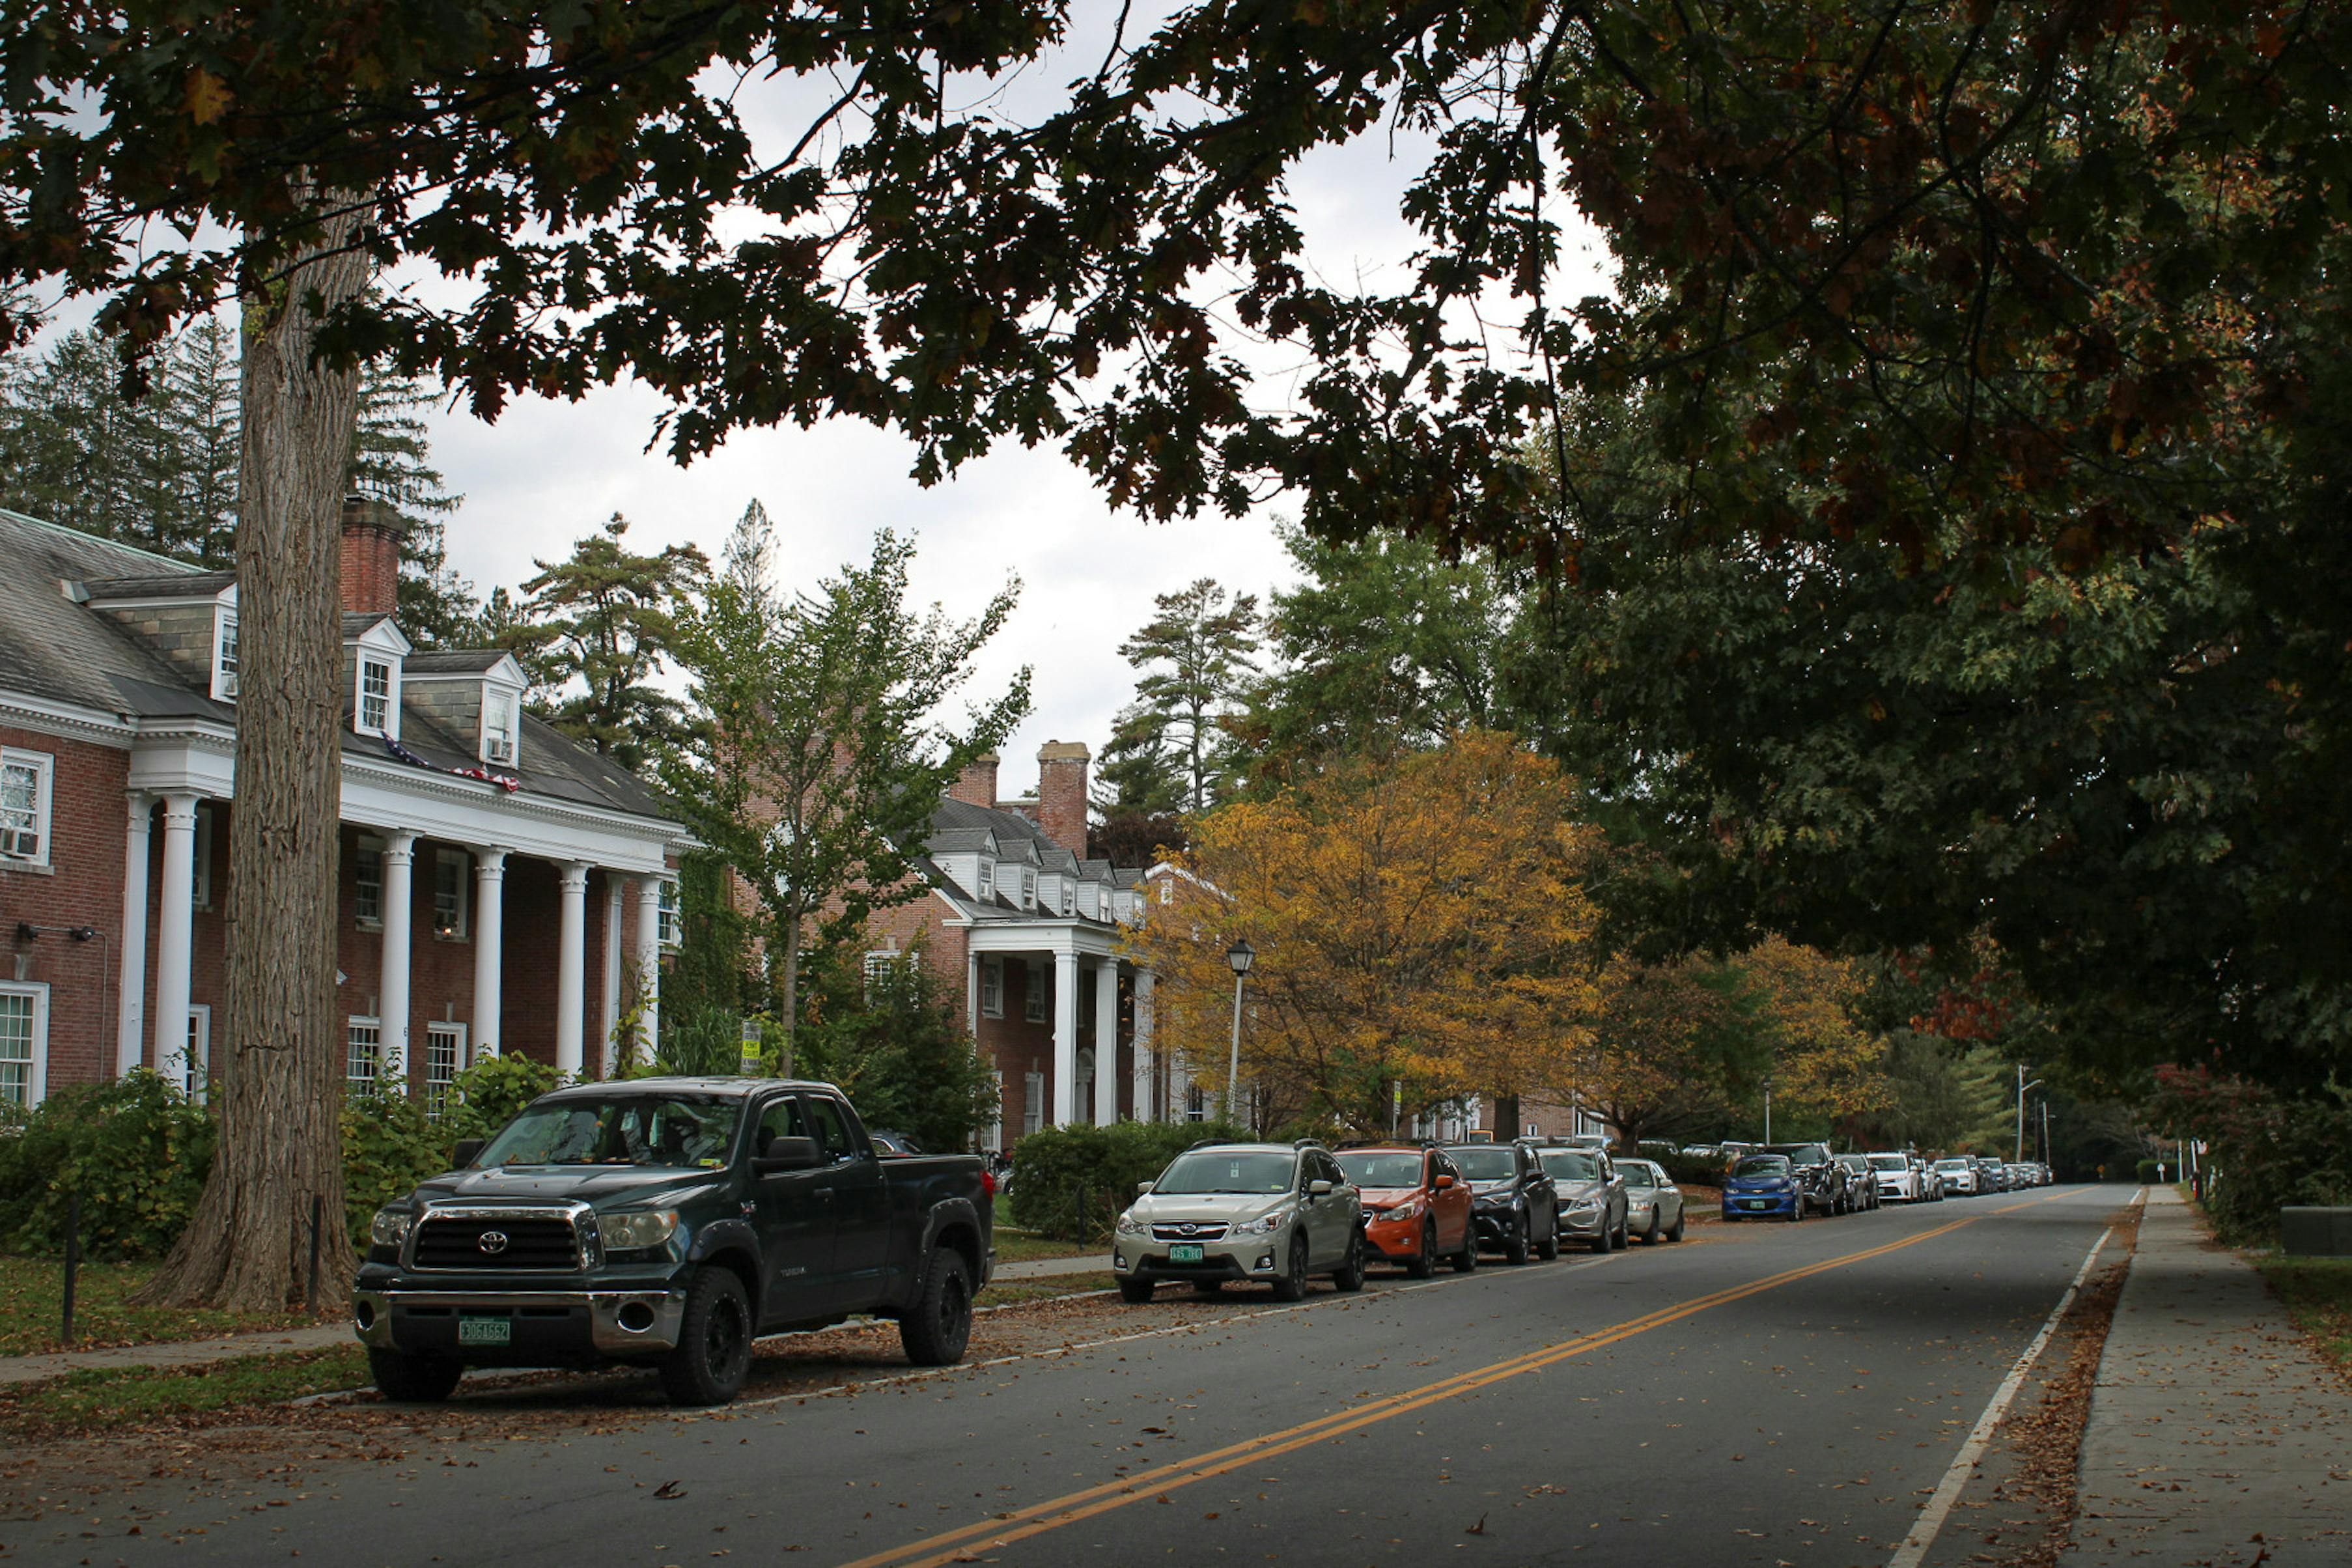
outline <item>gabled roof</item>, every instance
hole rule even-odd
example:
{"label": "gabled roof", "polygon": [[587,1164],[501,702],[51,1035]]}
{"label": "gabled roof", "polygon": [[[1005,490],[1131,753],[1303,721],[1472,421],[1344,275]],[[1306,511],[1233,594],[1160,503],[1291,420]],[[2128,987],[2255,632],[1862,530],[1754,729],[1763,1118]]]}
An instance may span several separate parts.
{"label": "gabled roof", "polygon": [[215,597],[236,582],[233,570],[190,571],[173,574],[120,575],[89,581],[84,584],[92,602],[164,598],[205,599]]}
{"label": "gabled roof", "polygon": [[512,657],[503,649],[480,650],[430,650],[414,653],[404,659],[403,665],[404,679],[423,677],[485,675]]}
{"label": "gabled roof", "polygon": [[[971,852],[943,846],[969,844],[983,837],[992,841],[1000,862],[1037,864],[1043,870],[1081,880],[1133,887],[1145,875],[1140,868],[1119,868],[1104,859],[1083,859],[1046,837],[1035,821],[1022,811],[1003,806],[987,807],[951,798],[942,800],[933,815],[932,832],[925,847],[934,855]],[[1052,909],[1024,910],[1000,892],[983,900],[966,893],[933,864],[926,863],[925,875],[974,921],[985,923],[1030,921],[1104,922],[1089,915],[1066,916]]]}

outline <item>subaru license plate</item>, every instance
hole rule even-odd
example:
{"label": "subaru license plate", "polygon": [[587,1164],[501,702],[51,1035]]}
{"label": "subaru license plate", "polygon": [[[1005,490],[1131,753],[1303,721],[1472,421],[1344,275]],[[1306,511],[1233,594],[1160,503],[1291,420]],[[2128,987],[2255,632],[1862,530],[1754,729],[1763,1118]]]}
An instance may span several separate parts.
{"label": "subaru license plate", "polygon": [[1171,1245],[1170,1251],[1171,1261],[1177,1263],[1198,1263],[1203,1261],[1203,1247],[1199,1244],[1178,1243]]}
{"label": "subaru license plate", "polygon": [[511,1343],[512,1321],[510,1318],[503,1316],[461,1315],[458,1320],[458,1343],[474,1345],[506,1345]]}

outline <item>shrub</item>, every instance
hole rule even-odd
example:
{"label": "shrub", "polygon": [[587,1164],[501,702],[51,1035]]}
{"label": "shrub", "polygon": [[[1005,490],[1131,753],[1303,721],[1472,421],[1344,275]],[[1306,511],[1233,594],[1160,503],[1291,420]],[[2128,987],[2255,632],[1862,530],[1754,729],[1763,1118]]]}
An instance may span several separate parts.
{"label": "shrub", "polygon": [[1118,1211],[1134,1199],[1139,1184],[1155,1179],[1175,1155],[1202,1139],[1249,1139],[1249,1131],[1216,1123],[1124,1121],[1108,1126],[1078,1125],[1041,1131],[1023,1138],[1014,1152],[1015,1168],[1009,1196],[1013,1218],[1020,1226],[1062,1239],[1083,1242],[1105,1239]]}
{"label": "shrub", "polygon": [[2143,1158],[2137,1163],[2137,1178],[2143,1184],[2152,1184],[2159,1180],[2161,1169],[2158,1161],[2151,1158]]}
{"label": "shrub", "polygon": [[80,1248],[93,1258],[157,1258],[171,1247],[194,1213],[211,1163],[215,1131],[210,1116],[166,1079],[142,1068],[114,1082],[60,1089],[33,1111],[0,1153],[0,1211],[7,1215],[5,1241],[11,1250],[49,1255],[62,1252],[68,1192],[80,1192]]}
{"label": "shrub", "polygon": [[463,1138],[492,1136],[530,1101],[557,1087],[560,1079],[554,1068],[519,1054],[487,1057],[457,1074],[451,1087],[449,1108],[440,1121],[445,1157],[447,1146]]}
{"label": "shrub", "polygon": [[364,1248],[370,1217],[383,1204],[408,1193],[421,1182],[448,1170],[452,1136],[448,1117],[438,1122],[427,1118],[420,1103],[401,1093],[372,1090],[347,1097],[341,1114],[347,1221],[353,1246]]}
{"label": "shrub", "polygon": [[1670,1180],[1678,1184],[1721,1186],[1730,1163],[1727,1157],[1717,1154],[1698,1155],[1684,1153],[1678,1145],[1664,1142],[1647,1142],[1640,1146],[1641,1157],[1654,1161],[1665,1170]]}

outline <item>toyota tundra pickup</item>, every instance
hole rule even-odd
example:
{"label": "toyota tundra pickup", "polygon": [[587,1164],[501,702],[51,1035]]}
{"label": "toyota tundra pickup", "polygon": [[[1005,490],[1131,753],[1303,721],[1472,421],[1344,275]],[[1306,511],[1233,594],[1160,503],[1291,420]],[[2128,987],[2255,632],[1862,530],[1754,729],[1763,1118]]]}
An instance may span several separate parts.
{"label": "toyota tundra pickup", "polygon": [[987,1282],[992,1264],[992,1185],[976,1155],[879,1158],[855,1110],[833,1085],[755,1079],[652,1079],[565,1088],[534,1100],[491,1140],[457,1144],[454,1169],[376,1213],[355,1289],[354,1322],[378,1387],[390,1399],[446,1399],[467,1366],[583,1368],[612,1364],[653,1366],[674,1404],[725,1404],[744,1383],[755,1337],[870,1314],[897,1320],[907,1355],[918,1364],[951,1364],[964,1354],[974,1293]]}

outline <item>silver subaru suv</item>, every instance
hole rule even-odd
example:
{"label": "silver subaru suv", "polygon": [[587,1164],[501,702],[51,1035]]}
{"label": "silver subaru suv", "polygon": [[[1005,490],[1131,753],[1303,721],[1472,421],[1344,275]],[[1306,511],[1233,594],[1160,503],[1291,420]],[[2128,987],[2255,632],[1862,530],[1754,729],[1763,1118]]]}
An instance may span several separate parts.
{"label": "silver subaru suv", "polygon": [[1185,1280],[1205,1294],[1232,1280],[1266,1280],[1279,1300],[1303,1298],[1310,1274],[1328,1273],[1341,1292],[1361,1289],[1365,1270],[1359,1192],[1321,1144],[1202,1142],[1178,1155],[1115,1224],[1112,1266],[1123,1299],[1145,1302],[1160,1280]]}

